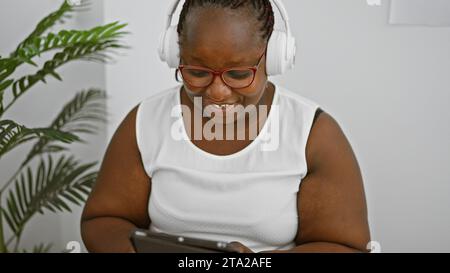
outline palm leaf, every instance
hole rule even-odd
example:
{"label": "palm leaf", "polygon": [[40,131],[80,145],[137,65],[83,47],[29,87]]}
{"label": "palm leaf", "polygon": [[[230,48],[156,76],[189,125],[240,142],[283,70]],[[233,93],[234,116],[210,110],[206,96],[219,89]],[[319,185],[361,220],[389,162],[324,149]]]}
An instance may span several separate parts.
{"label": "palm leaf", "polygon": [[[48,253],[50,250],[53,244],[52,243],[44,244],[46,243],[41,243],[39,244],[34,246],[32,250],[31,249],[31,253]],[[22,253],[29,253],[29,251],[23,248]]]}
{"label": "palm leaf", "polygon": [[44,244],[46,243],[41,243],[33,247],[32,252],[33,253],[48,253],[50,250],[52,246],[52,243]]}
{"label": "palm leaf", "polygon": [[3,98],[4,90],[13,84],[14,80],[11,79],[0,83],[0,113],[3,113],[4,109],[3,104]]}
{"label": "palm leaf", "polygon": [[45,84],[45,76],[51,75],[61,81],[61,77],[54,71],[61,66],[73,60],[85,60],[91,58],[104,62],[111,58],[107,53],[112,53],[108,50],[125,47],[114,39],[96,43],[77,44],[67,47],[61,52],[56,53],[52,59],[47,61],[41,69],[34,74],[25,76],[17,80],[12,84],[13,98],[3,110],[0,114],[0,116],[21,96],[39,81],[43,81]]}
{"label": "palm leaf", "polygon": [[30,129],[18,124],[11,120],[2,120],[0,123],[0,158],[6,153],[21,144],[33,139],[40,138],[51,140],[55,140],[67,143],[70,143],[79,140],[79,138],[73,134],[59,130],[51,128],[42,128]]}
{"label": "palm leaf", "polygon": [[0,63],[0,71],[5,71],[0,74],[0,82],[8,76],[20,65],[24,63],[28,63],[34,66],[38,66],[31,60],[35,57],[52,50],[65,48],[71,46],[87,44],[96,44],[108,41],[115,41],[128,32],[120,31],[127,25],[114,22],[104,25],[95,27],[88,30],[62,30],[57,33],[50,33],[43,37],[37,36],[33,37],[25,44],[18,48],[14,56],[8,59],[3,59]]}
{"label": "palm leaf", "polygon": [[[95,89],[91,89],[86,91],[82,91],[76,94],[75,97],[66,104],[61,111],[53,121],[49,127],[55,130],[63,130],[72,133],[88,133],[92,134],[96,132],[96,127],[89,122],[106,122],[106,110],[105,103],[106,93],[103,91]],[[57,145],[52,145],[54,141],[50,139],[41,138],[32,148],[26,158],[22,165],[23,166],[33,159],[37,155],[44,153],[60,152],[66,150],[65,147]]]}
{"label": "palm leaf", "polygon": [[53,212],[60,212],[71,211],[69,204],[79,204],[85,202],[85,197],[90,190],[97,176],[97,172],[90,170],[98,163],[81,164],[72,157],[67,157],[62,155],[54,165],[52,157],[48,155],[47,160],[41,159],[37,167],[37,170],[33,172],[29,166],[15,181],[14,187],[9,190],[6,201],[6,209],[2,208],[6,222],[16,236],[20,236],[26,223],[37,213],[44,213],[44,208]]}
{"label": "palm leaf", "polygon": [[71,17],[71,13],[89,5],[89,1],[82,1],[80,6],[71,6],[68,2],[64,0],[60,7],[58,9],[42,19],[37,25],[35,29],[20,43],[16,50],[12,54],[11,52],[11,56],[17,56],[20,49],[25,47],[33,42],[34,38],[41,36],[43,34],[57,23],[64,23],[64,19]]}
{"label": "palm leaf", "polygon": [[81,6],[77,7],[72,6],[65,0],[62,5],[58,9],[42,19],[37,25],[35,29],[19,44],[15,51],[10,54],[10,58],[4,59],[0,63],[0,83],[7,77],[12,74],[19,65],[25,62],[35,65],[31,60],[31,58],[28,58],[23,54],[32,47],[35,46],[36,38],[38,38],[57,23],[59,22],[63,23],[65,18],[70,18],[70,14],[76,11],[82,10],[81,8],[85,7],[90,4],[86,1],[83,1]]}
{"label": "palm leaf", "polygon": [[[0,59],[0,82],[3,86],[1,90],[5,90],[7,86],[6,85],[4,80],[14,72],[16,68],[20,65],[20,60],[15,58],[2,58],[4,59]],[[11,82],[11,79],[7,80]]]}

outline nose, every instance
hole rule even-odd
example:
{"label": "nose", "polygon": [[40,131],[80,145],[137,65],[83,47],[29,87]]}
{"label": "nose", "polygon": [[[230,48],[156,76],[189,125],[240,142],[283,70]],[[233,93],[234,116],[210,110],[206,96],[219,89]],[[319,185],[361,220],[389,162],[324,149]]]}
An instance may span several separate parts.
{"label": "nose", "polygon": [[208,87],[205,92],[206,96],[213,100],[218,102],[225,101],[226,101],[227,98],[231,96],[232,92],[232,91],[223,81],[220,76],[216,75],[214,78],[212,83]]}

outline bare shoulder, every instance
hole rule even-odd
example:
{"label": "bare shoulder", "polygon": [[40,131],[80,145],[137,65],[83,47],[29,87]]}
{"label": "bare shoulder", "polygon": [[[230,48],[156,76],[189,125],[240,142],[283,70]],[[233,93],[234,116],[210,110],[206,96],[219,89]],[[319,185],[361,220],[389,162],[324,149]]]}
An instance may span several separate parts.
{"label": "bare shoulder", "polygon": [[327,242],[343,244],[363,251],[370,237],[367,219],[367,210],[362,175],[356,157],[348,140],[337,121],[326,112],[322,112],[318,117],[311,130],[306,149],[306,156],[308,168],[308,173],[302,182],[299,190],[298,207],[301,223],[297,237],[297,242]]}
{"label": "bare shoulder", "polygon": [[139,106],[138,104],[137,106],[133,107],[125,117],[120,124],[117,129],[113,137],[113,139],[115,138],[121,141],[126,141],[128,144],[137,148],[136,137],[136,121],[137,113]]}
{"label": "bare shoulder", "polygon": [[[335,119],[331,115],[326,112],[322,112],[317,118],[312,128],[307,142],[306,151],[306,155],[308,167],[308,172],[312,172],[319,168],[323,167],[327,164],[326,157],[331,160],[330,156],[334,153],[334,155],[339,157],[345,155],[349,156],[353,154],[351,146],[341,127]],[[345,154],[341,153],[345,151]]]}
{"label": "bare shoulder", "polygon": [[148,200],[151,188],[151,178],[148,177],[143,166],[136,140],[136,117],[138,106],[136,106],[125,117],[116,130],[109,144],[104,156],[95,185],[86,204],[83,215],[84,219],[106,216],[113,216],[126,219],[138,226],[144,227],[148,225],[150,219],[147,213],[147,208]]}
{"label": "bare shoulder", "polygon": [[[115,161],[118,160],[122,161],[126,159],[136,165],[140,160],[139,153],[136,136],[136,121],[137,113],[139,106],[138,105],[132,108],[119,125],[116,130],[111,139],[104,157],[104,161],[110,159]],[[134,166],[133,170],[134,169],[140,166]],[[121,164],[126,164],[126,162],[122,162]]]}

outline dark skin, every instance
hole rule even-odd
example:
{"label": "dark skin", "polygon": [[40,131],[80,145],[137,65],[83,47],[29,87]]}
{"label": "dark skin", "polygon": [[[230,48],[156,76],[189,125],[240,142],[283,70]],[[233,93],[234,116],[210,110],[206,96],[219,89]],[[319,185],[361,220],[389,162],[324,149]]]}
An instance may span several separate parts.
{"label": "dark skin", "polygon": [[[308,166],[308,175],[303,179],[298,194],[298,203],[299,225],[295,241],[297,246],[287,251],[267,251],[271,252],[366,252],[366,245],[370,240],[366,203],[361,173],[352,148],[337,122],[328,114],[324,112],[319,116],[311,130],[306,149],[306,158]],[[148,203],[151,190],[151,179],[144,170],[136,141],[135,126],[137,106],[125,118],[116,131],[106,151],[95,187],[90,195],[83,212],[81,226],[82,237],[89,252],[135,252],[127,236],[134,227],[148,228],[151,222],[151,215],[148,215]],[[244,65],[253,66],[266,46],[255,34],[257,30],[250,16],[220,9],[198,9],[188,15],[185,27],[189,38],[182,41],[181,54],[182,62],[192,65],[202,65],[216,70]],[[234,90],[230,89],[218,78],[207,88],[200,90],[182,88],[181,93],[181,102],[193,109],[192,100],[193,96],[200,96],[219,100],[238,99],[244,105],[271,105],[274,86],[268,82],[263,59],[254,82],[249,88]],[[220,155],[232,154],[242,149],[252,141],[248,140],[204,140],[192,141],[198,147],[210,153]],[[237,241],[231,244],[240,252],[252,252],[249,248]]]}
{"label": "dark skin", "polygon": [[[260,56],[265,51],[266,41],[261,40],[255,28],[256,21],[246,20],[242,24],[242,17],[250,17],[247,13],[220,9],[195,9],[187,16],[185,24],[185,34],[181,39],[180,55],[182,64],[201,66],[215,70],[237,67],[252,67],[257,64]],[[274,92],[274,85],[268,82],[265,70],[265,55],[258,67],[255,79],[249,87],[238,89],[231,89],[217,76],[208,88],[196,88],[185,84],[180,101],[191,109],[191,117],[184,117],[193,119],[194,97],[201,97],[203,101],[214,101],[219,103],[234,102],[238,101],[243,107],[250,105],[266,105],[269,112]],[[196,140],[190,136],[194,144],[204,150],[214,154],[223,155],[231,154],[243,149],[252,142],[248,134],[249,119],[246,115],[246,139],[232,141],[226,140],[223,134],[223,140],[210,141]],[[203,125],[208,121],[209,117],[203,117]],[[190,132],[194,132],[194,122],[190,122],[192,127]],[[258,124],[261,130],[263,124]],[[225,132],[225,126],[221,131]],[[265,119],[260,121],[264,123]]]}

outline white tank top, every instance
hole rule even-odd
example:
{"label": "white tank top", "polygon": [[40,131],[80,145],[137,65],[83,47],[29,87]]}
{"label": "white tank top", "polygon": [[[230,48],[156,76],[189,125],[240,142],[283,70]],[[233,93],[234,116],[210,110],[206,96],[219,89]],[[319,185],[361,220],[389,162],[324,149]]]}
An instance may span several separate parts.
{"label": "white tank top", "polygon": [[183,236],[229,242],[237,240],[256,252],[265,250],[286,249],[293,248],[298,226],[297,197],[300,183],[307,173],[305,150],[308,137],[318,105],[314,102],[275,84],[275,93],[268,117],[257,137],[247,147],[233,154],[222,156],[209,153],[197,147],[188,139],[183,120],[180,102],[181,85],[162,91],[149,97],[140,103],[137,113],[136,122],[137,142],[144,168],[152,181],[148,210],[151,221],[150,230]]}

